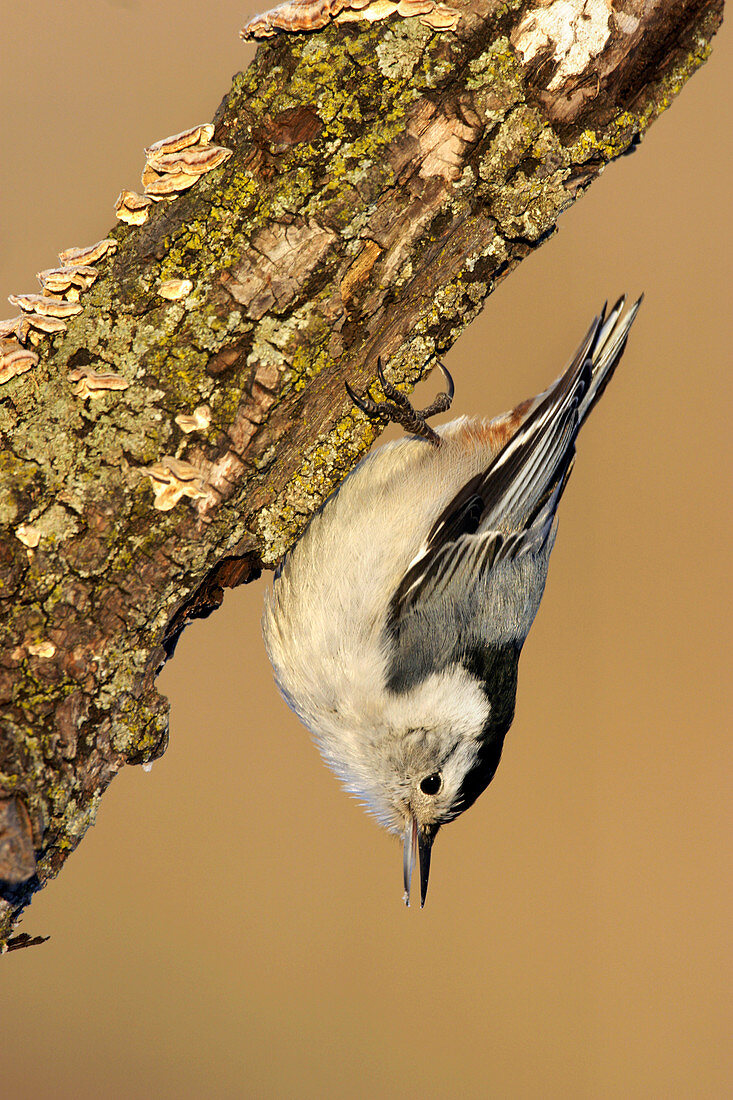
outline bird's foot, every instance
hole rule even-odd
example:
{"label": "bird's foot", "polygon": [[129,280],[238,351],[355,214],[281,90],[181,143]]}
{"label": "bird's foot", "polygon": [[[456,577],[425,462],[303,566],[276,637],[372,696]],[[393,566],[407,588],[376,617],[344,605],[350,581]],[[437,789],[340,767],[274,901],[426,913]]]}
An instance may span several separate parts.
{"label": "bird's foot", "polygon": [[427,419],[450,408],[454,393],[454,384],[450,374],[443,364],[437,363],[446,378],[448,386],[447,392],[439,393],[429,406],[421,410],[415,410],[408,397],[393,386],[386,378],[379,358],[377,364],[377,374],[387,399],[378,403],[368,396],[358,397],[349,385],[345,383],[346,390],[353,402],[369,417],[399,424],[408,432],[423,438],[435,446],[440,446],[440,437],[427,422]]}

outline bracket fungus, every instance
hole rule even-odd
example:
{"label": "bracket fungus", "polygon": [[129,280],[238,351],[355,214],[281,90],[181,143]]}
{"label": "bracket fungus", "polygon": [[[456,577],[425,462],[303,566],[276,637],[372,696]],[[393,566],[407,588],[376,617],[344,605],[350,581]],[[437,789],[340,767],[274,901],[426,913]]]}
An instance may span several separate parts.
{"label": "bracket fungus", "polygon": [[201,175],[218,167],[232,155],[232,151],[224,147],[215,145],[207,145],[189,148],[174,152],[161,153],[148,159],[147,165],[156,172],[164,174],[187,174],[197,176]]}
{"label": "bracket fungus", "polygon": [[[147,177],[149,182],[145,183],[145,172],[142,179],[145,184],[145,194],[155,201],[173,196],[192,187],[199,179],[198,175],[183,173],[160,175],[153,174],[154,178]],[[146,172],[153,170],[148,170],[146,165]]]}
{"label": "bracket fungus", "polygon": [[152,199],[148,197],[129,190],[122,190],[115,203],[115,213],[117,218],[124,223],[137,226],[144,224],[148,217]]}
{"label": "bracket fungus", "polygon": [[21,315],[8,319],[0,321],[0,340],[5,340],[13,336],[18,337],[18,332],[19,324],[21,320]]}
{"label": "bracket fungus", "polygon": [[160,153],[171,153],[200,144],[207,144],[214,135],[214,125],[210,123],[197,125],[181,132],[155,142],[144,150],[147,160],[151,160]]}
{"label": "bracket fungus", "polygon": [[154,507],[161,511],[170,511],[184,496],[193,499],[205,498],[207,494],[204,488],[205,482],[201,471],[189,463],[171,456],[163,456],[160,462],[149,468],[142,468],[142,472],[150,478],[154,494]]}
{"label": "bracket fungus", "polygon": [[46,316],[34,312],[23,314],[19,320],[17,330],[18,339],[22,344],[29,340],[36,346],[47,335],[54,335],[67,331],[67,326],[64,320],[58,317]]}
{"label": "bracket fungus", "polygon": [[130,384],[126,379],[111,372],[98,372],[88,367],[79,367],[71,370],[67,375],[67,380],[72,383],[76,382],[77,386],[73,391],[74,395],[84,400],[89,399],[100,399],[107,391],[121,391],[127,389]]}
{"label": "bracket fungus", "polygon": [[175,417],[175,423],[186,433],[190,433],[196,431],[203,431],[207,429],[211,422],[211,409],[206,405],[202,405],[197,407],[192,414],[180,414]]}
{"label": "bracket fungus", "polygon": [[71,290],[84,290],[89,288],[100,274],[96,268],[86,265],[75,265],[48,269],[38,272],[36,276],[45,295],[62,295]]}
{"label": "bracket fungus", "polygon": [[83,307],[79,302],[66,300],[52,295],[40,294],[22,294],[20,295],[11,295],[7,298],[11,304],[17,306],[26,313],[33,313],[49,317],[66,318],[82,313]]}
{"label": "bracket fungus", "polygon": [[283,4],[251,18],[240,31],[240,37],[246,40],[273,37],[278,31],[295,32],[305,32],[321,29],[332,19],[339,22],[351,22],[360,20],[377,21],[396,14],[404,18],[419,17],[421,23],[435,30],[456,31],[461,15],[459,10],[433,0],[287,0]]}
{"label": "bracket fungus", "polygon": [[207,122],[158,141],[145,149],[146,162],[142,175],[142,183],[147,197],[153,201],[159,201],[191,187],[205,173],[213,170],[221,165],[232,155],[232,151],[221,146],[209,144],[214,132],[214,126]]}
{"label": "bracket fungus", "polygon": [[71,248],[63,251],[58,254],[62,266],[78,266],[92,265],[107,255],[111,255],[117,250],[118,244],[114,238],[107,238],[85,248]]}
{"label": "bracket fungus", "polygon": [[[161,178],[159,173],[158,173],[146,162],[141,175],[141,181],[142,185],[145,190],[146,197],[148,197],[147,190],[150,185],[154,184]],[[151,201],[159,201],[159,198],[154,193],[151,197],[150,195]]]}
{"label": "bracket fungus", "polygon": [[4,384],[17,376],[27,372],[37,365],[39,358],[36,353],[24,348],[16,340],[0,340],[0,384]]}

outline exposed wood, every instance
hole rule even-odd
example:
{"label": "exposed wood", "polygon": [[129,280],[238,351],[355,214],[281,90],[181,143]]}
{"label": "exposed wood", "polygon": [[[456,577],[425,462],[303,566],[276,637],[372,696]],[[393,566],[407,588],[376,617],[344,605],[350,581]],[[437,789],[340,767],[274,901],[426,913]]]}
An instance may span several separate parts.
{"label": "exposed wood", "polygon": [[373,22],[327,23],[318,33],[276,34],[261,48],[250,70],[237,78],[193,156],[165,144],[146,180],[150,197],[168,172],[175,197],[150,204],[127,198],[119,209],[146,213],[140,225],[125,221],[109,234],[114,247],[60,257],[63,269],[94,265],[95,279],[72,278],[42,301],[17,299],[23,314],[16,325],[2,326],[0,494],[0,942],[7,940],[24,904],[58,870],[84,834],[107,785],[125,763],[146,763],[165,751],[169,709],[154,680],[186,622],[217,607],[224,587],[244,582],[278,561],[313,512],[374,439],[374,428],[345,397],[345,379],[360,393],[373,383],[380,354],[391,380],[408,389],[462,331],[500,279],[553,232],[558,216],[613,158],[631,150],[707,56],[722,15],[722,1],[610,5],[604,0],[555,0],[551,3],[462,4],[454,32],[440,32],[396,13]]}

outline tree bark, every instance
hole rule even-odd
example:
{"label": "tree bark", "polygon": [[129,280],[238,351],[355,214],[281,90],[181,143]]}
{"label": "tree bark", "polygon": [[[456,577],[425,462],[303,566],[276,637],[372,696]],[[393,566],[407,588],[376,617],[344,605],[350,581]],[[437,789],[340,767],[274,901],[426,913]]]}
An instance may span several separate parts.
{"label": "tree bark", "polygon": [[[392,380],[408,391],[468,324],[499,281],[555,230],[556,220],[612,159],[630,151],[706,58],[724,9],[722,0],[645,4],[638,0],[564,0],[504,3],[470,0],[459,9],[456,31],[441,33],[398,14],[372,24],[331,22],[317,33],[277,34],[260,49],[249,71],[238,76],[216,114],[214,141],[234,152],[228,161],[175,198],[152,206],[146,223],[112,230],[118,250],[99,261],[100,277],[82,296],[83,311],[37,347],[38,364],[0,385],[0,944],[8,941],[19,915],[36,890],[56,874],[92,822],[102,794],[121,766],[150,762],[166,750],[169,708],[154,682],[186,623],[218,607],[224,588],[248,581],[278,562],[311,516],[374,440],[375,428],[344,394],[345,379],[360,393],[373,384],[380,355]],[[188,278],[194,287],[179,301],[160,297],[161,282]],[[94,389],[98,375],[115,376],[114,388]]]}

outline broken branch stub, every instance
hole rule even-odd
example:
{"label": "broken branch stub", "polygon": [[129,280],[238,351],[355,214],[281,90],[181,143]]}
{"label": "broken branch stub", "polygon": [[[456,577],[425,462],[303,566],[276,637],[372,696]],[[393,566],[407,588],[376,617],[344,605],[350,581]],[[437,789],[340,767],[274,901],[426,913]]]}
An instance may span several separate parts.
{"label": "broken branch stub", "polygon": [[[373,386],[378,355],[391,381],[407,391],[478,312],[493,288],[552,233],[559,215],[613,158],[632,148],[706,58],[722,12],[722,0],[646,6],[575,0],[499,5],[466,1],[450,31],[421,23],[431,12],[448,21],[444,5],[405,1],[372,9],[367,21],[342,25],[331,17],[350,13],[343,4],[315,34],[312,5],[301,30],[292,18],[285,34],[269,16],[268,38],[247,73],[237,77],[213,123],[149,146],[146,189],[161,188],[144,224],[120,224],[97,246],[60,253],[61,268],[91,266],[100,272],[80,304],[48,294],[16,298],[24,316],[52,316],[69,328],[48,336],[35,354],[17,340],[21,318],[2,323],[4,381],[0,390],[3,472],[0,547],[0,799],[18,800],[8,819],[33,847],[36,873],[0,893],[0,940],[7,937],[34,891],[57,873],[94,818],[100,796],[124,763],[148,763],[164,751],[168,733],[167,702],[156,692],[155,677],[187,621],[218,606],[224,588],[277,563],[325,498],[371,444],[376,430],[345,396],[344,380],[361,394]],[[206,173],[157,172],[151,164],[192,168],[186,151],[214,145],[234,152]]]}

